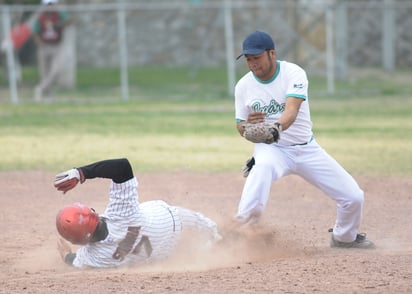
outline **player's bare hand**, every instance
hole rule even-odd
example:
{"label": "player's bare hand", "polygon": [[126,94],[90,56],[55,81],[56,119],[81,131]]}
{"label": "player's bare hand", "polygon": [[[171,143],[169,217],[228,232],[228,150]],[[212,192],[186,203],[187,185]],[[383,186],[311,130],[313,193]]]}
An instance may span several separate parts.
{"label": "player's bare hand", "polygon": [[263,122],[265,121],[266,113],[264,112],[253,112],[248,115],[247,123],[258,123]]}
{"label": "player's bare hand", "polygon": [[72,251],[71,247],[68,242],[60,238],[58,241],[57,245],[59,253],[63,261],[65,261],[65,258],[67,254],[72,253]]}

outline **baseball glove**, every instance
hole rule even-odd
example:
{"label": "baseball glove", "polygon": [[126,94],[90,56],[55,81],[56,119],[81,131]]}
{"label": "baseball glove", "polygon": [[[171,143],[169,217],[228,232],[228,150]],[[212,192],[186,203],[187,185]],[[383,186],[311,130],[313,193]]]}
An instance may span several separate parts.
{"label": "baseball glove", "polygon": [[278,124],[269,124],[263,122],[259,123],[248,123],[243,126],[244,130],[243,136],[248,140],[254,143],[262,143],[271,144],[277,142],[279,138],[280,129]]}

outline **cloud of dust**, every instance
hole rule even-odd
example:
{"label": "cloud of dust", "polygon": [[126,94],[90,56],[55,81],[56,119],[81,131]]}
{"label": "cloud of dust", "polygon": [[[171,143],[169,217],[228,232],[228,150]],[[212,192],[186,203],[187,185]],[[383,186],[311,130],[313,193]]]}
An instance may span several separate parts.
{"label": "cloud of dust", "polygon": [[[253,230],[237,231],[233,231],[223,228],[222,233],[223,239],[215,244],[211,244],[206,237],[201,235],[197,232],[187,232],[183,237],[175,254],[167,260],[161,262],[143,266],[131,266],[125,270],[136,270],[140,272],[170,272],[201,271],[229,267],[239,265],[244,263],[300,256],[303,252],[282,237],[280,237],[272,228],[254,228]],[[16,265],[19,268],[28,271],[33,271],[53,269],[60,271],[67,270],[67,267],[61,259],[57,249],[57,237],[46,242],[40,247],[35,248],[25,253]]]}
{"label": "cloud of dust", "polygon": [[193,232],[185,235],[183,241],[174,256],[161,264],[157,264],[145,267],[144,271],[201,271],[228,267],[250,262],[270,260],[302,255],[302,251],[295,247],[289,242],[279,237],[274,230],[267,228],[256,228],[252,231],[223,231],[223,239],[217,243],[208,245],[206,240],[200,237]]}
{"label": "cloud of dust", "polygon": [[31,249],[26,251],[20,259],[15,264],[16,268],[29,272],[34,272],[44,270],[57,269],[62,271],[67,270],[67,266],[62,260],[57,249],[57,244],[58,236],[52,236],[45,242],[41,246],[37,247]]}

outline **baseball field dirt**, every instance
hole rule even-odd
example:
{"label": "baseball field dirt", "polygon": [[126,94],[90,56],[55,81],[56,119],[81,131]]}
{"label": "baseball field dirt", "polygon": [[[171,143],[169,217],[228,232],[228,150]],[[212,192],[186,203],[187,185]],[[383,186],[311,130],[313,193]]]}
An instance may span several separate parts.
{"label": "baseball field dirt", "polygon": [[55,226],[55,215],[60,207],[75,202],[82,202],[102,212],[107,204],[109,181],[102,179],[90,180],[64,195],[55,191],[52,185],[54,174],[38,171],[28,172],[0,172],[1,198],[0,228],[2,244],[0,259],[0,293],[220,293],[412,293],[412,179],[354,175],[365,193],[364,218],[360,230],[376,243],[377,248],[373,250],[335,249],[329,247],[330,234],[328,230],[334,223],[336,210],[335,203],[315,188],[298,177],[288,176],[272,186],[271,196],[261,224],[252,232],[231,233],[228,229],[228,222],[235,213],[244,180],[240,172],[213,174],[184,172],[166,173],[138,173],[140,202],[160,198],[172,204],[183,206],[199,211],[215,220],[219,224],[224,240],[209,250],[195,238],[188,235],[174,257],[161,263],[138,267],[99,270],[93,269],[81,270],[69,267],[62,262],[56,247],[58,238]]}

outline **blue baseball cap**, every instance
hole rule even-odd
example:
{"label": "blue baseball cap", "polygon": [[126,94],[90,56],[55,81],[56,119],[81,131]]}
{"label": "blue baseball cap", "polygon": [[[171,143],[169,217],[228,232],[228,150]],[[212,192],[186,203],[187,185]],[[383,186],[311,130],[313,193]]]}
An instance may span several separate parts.
{"label": "blue baseball cap", "polygon": [[256,55],[262,53],[262,52],[267,50],[274,49],[275,45],[273,40],[270,35],[264,32],[260,31],[257,31],[247,36],[245,40],[243,42],[243,48],[242,53],[235,59],[237,60],[244,55]]}

